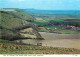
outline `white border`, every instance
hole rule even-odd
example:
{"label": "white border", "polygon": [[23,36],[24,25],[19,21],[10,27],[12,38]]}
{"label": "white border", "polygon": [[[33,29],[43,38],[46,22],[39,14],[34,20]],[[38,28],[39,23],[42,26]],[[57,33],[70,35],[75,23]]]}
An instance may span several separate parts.
{"label": "white border", "polygon": [[31,55],[27,54],[3,54],[5,55],[0,55],[0,57],[15,57],[13,56],[18,57],[80,57],[80,54],[68,55],[46,55],[42,54],[44,55],[40,54],[38,55],[32,54],[34,55],[30,54]]}

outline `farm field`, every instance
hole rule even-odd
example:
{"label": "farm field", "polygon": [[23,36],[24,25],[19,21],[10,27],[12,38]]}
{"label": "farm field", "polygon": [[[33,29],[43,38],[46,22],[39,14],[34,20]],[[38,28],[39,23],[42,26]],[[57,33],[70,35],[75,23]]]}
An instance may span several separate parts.
{"label": "farm field", "polygon": [[[55,31],[59,33],[80,33],[79,29],[80,31],[80,25],[79,27],[80,24],[80,20],[79,22],[80,19],[75,19],[77,20],[73,19],[68,19],[70,20],[74,20],[72,21],[67,21],[67,19],[63,20],[64,19],[58,20],[60,19],[55,20],[57,19],[53,20],[47,20],[43,18],[40,20],[39,21],[37,17],[36,19],[33,23],[43,27],[40,28],[41,31],[48,32],[51,30],[51,32],[54,32]],[[68,30],[69,24],[68,24],[69,22],[71,26],[72,23],[72,26],[78,26],[78,28],[76,27],[72,29],[69,28]],[[55,24],[55,22],[56,22],[56,23]],[[58,24],[57,25],[57,23],[58,23]],[[59,23],[60,23],[60,24],[59,25]],[[44,28],[46,29],[43,29]]]}

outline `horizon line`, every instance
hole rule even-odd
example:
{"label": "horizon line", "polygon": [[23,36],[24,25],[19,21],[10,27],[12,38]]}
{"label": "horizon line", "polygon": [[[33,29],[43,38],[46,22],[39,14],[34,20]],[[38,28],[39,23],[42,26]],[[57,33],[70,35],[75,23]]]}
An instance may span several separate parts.
{"label": "horizon line", "polygon": [[[1,9],[26,9],[30,10],[28,9],[32,10],[30,9],[37,10],[51,10],[49,11],[55,10],[59,10],[57,9],[41,9],[29,8],[0,8]],[[67,9],[64,11],[68,10],[71,11],[69,10],[74,11],[76,10],[72,9]],[[65,10],[63,9],[58,9],[61,10]],[[80,11],[79,9],[78,11]]]}

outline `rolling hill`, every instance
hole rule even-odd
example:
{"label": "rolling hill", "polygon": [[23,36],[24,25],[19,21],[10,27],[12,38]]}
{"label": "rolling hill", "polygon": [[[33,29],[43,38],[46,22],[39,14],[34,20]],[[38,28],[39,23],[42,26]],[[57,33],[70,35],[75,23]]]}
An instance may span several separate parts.
{"label": "rolling hill", "polygon": [[[1,16],[0,21],[0,38],[4,39],[11,40],[22,38],[31,38],[32,35],[30,33],[26,33],[30,35],[26,37],[23,35],[21,35],[20,30],[29,28],[33,28],[31,29],[36,31],[34,32],[32,32],[34,37],[35,34],[36,38],[41,38],[40,34],[37,32],[36,27],[37,29],[36,25],[35,25],[30,22],[32,22],[36,19],[28,13],[19,9],[11,9],[13,10],[9,9],[0,9],[0,18]],[[35,26],[35,27],[34,28],[34,26]],[[29,30],[29,32],[30,32],[30,31]],[[23,34],[24,34],[24,33],[23,32]]]}

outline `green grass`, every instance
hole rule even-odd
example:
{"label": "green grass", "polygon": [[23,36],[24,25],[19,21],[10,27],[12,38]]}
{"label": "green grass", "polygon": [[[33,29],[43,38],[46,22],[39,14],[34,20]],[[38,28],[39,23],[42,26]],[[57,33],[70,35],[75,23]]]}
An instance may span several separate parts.
{"label": "green grass", "polygon": [[53,17],[49,17],[48,19],[48,17],[44,17],[43,20],[47,21],[47,22],[51,20],[55,20],[54,19]]}
{"label": "green grass", "polygon": [[[67,19],[63,20],[65,19],[54,19],[56,20],[51,20],[50,24],[51,23],[54,24],[59,23],[61,25],[65,24],[66,25],[74,25],[74,26],[78,25],[80,28],[80,21],[64,21]],[[71,20],[73,20],[72,18]],[[76,18],[76,20],[77,20],[77,19]]]}
{"label": "green grass", "polygon": [[50,32],[44,27],[39,27],[39,31],[44,32]]}
{"label": "green grass", "polygon": [[[0,12],[1,15],[0,15],[1,18],[0,19],[1,26],[3,26],[4,28],[13,29],[14,28],[20,27],[23,26],[23,21],[25,21],[24,23],[26,25],[30,23],[25,20],[23,18],[21,18],[21,16],[20,17],[16,17],[17,15],[14,15],[14,13],[13,12],[5,12],[5,11],[4,12]],[[15,14],[17,14],[16,12]],[[26,14],[27,14],[27,13]],[[21,19],[20,18],[21,18]]]}
{"label": "green grass", "polygon": [[36,20],[32,23],[39,25],[44,25],[42,26],[47,25],[48,25],[48,22],[45,21],[45,22],[41,20],[42,21],[38,20]]}
{"label": "green grass", "polygon": [[0,39],[0,43],[7,43],[11,41],[5,40]]}
{"label": "green grass", "polygon": [[58,28],[58,26],[45,26],[45,28],[53,29],[54,30],[56,28]]}
{"label": "green grass", "polygon": [[18,43],[10,42],[11,41],[1,40],[0,38],[0,54],[80,54],[80,50],[72,48],[63,48],[55,47],[53,48],[54,47],[41,46],[27,45],[22,45]]}

